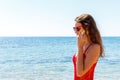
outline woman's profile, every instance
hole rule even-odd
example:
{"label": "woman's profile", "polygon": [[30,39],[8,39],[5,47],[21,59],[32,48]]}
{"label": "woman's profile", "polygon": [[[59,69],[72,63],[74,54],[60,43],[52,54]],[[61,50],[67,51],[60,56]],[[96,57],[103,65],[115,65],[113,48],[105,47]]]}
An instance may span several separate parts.
{"label": "woman's profile", "polygon": [[75,18],[75,27],[72,28],[74,29],[76,36],[77,34],[77,45],[78,49],[76,53],[74,55],[72,59],[73,59],[74,69],[74,80],[94,80],[94,71],[97,63],[100,57],[103,57],[103,48],[101,36],[99,31],[96,25],[96,23],[93,17],[89,14],[83,14]]}

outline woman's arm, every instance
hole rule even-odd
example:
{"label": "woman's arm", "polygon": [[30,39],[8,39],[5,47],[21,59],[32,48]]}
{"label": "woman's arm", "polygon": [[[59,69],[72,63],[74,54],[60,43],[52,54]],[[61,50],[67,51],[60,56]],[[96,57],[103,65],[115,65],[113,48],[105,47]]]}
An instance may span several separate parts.
{"label": "woman's arm", "polygon": [[76,65],[77,72],[77,76],[81,77],[82,76],[89,70],[94,63],[96,63],[97,59],[98,60],[100,52],[100,46],[97,44],[93,44],[89,49],[87,52],[87,55],[84,61],[83,57],[83,53],[82,48],[80,48],[78,49],[78,53]]}

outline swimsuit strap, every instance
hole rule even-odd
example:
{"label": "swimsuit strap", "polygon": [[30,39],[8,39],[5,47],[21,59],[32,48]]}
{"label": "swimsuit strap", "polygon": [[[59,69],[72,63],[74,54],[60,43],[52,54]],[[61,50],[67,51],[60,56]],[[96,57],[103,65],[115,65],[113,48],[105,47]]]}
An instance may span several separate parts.
{"label": "swimsuit strap", "polygon": [[86,49],[84,52],[85,55],[86,52],[92,44],[90,44]]}

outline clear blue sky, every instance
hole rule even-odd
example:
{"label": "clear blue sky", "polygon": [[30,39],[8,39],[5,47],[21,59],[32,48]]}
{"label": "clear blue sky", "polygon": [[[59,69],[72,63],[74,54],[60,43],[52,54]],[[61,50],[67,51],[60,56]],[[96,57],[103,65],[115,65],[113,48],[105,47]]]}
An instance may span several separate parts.
{"label": "clear blue sky", "polygon": [[120,36],[120,0],[0,0],[0,36],[75,36],[75,35],[72,28],[74,25],[74,18],[79,15],[83,13],[88,13],[92,15],[95,19],[98,27],[100,31],[102,36]]}

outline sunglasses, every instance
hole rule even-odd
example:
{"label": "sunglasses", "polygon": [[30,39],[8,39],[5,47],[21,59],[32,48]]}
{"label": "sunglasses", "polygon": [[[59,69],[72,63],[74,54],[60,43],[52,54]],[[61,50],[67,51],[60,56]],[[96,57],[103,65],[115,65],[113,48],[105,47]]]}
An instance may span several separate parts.
{"label": "sunglasses", "polygon": [[80,31],[81,27],[82,26],[76,26],[78,27],[73,27],[73,29],[76,33],[76,31]]}

